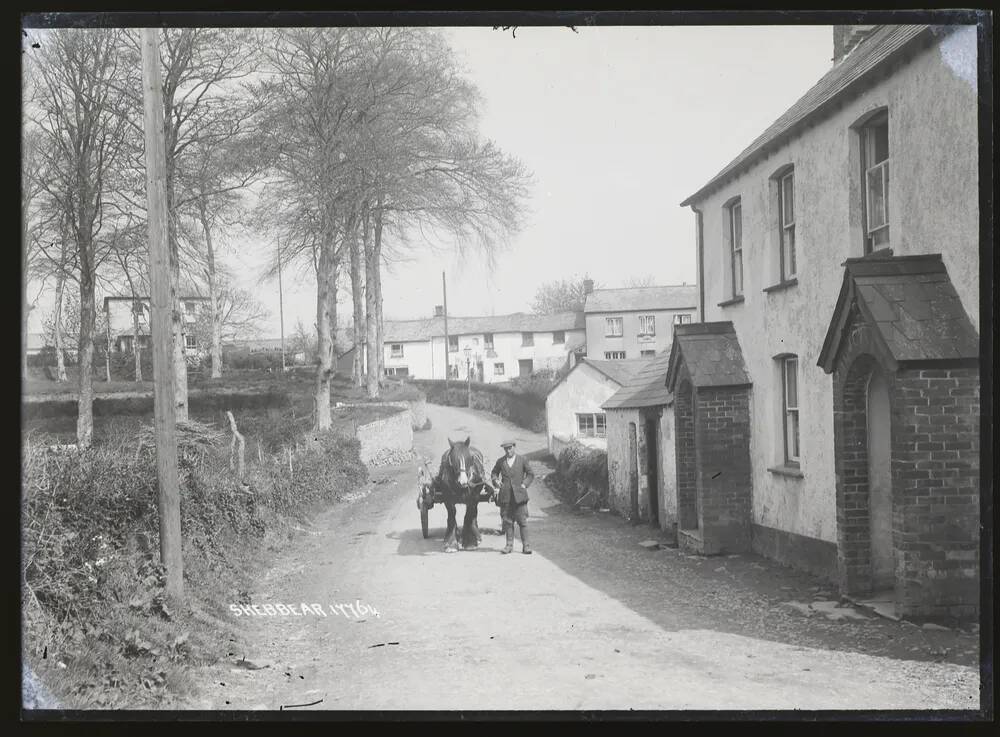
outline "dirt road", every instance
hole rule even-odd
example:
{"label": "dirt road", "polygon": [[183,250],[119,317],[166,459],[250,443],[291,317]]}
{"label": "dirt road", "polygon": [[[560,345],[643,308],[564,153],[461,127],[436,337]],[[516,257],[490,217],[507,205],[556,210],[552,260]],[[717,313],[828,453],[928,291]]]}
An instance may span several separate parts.
{"label": "dirt road", "polygon": [[[580,514],[557,502],[541,481],[532,486],[530,509],[535,555],[501,555],[500,519],[493,504],[479,507],[484,540],[479,551],[443,553],[444,508],[431,510],[431,539],[422,539],[416,505],[415,467],[376,470],[371,494],[325,513],[277,561],[253,597],[258,607],[281,604],[287,614],[240,614],[250,647],[234,659],[199,674],[200,697],[192,709],[277,709],[288,705],[314,710],[703,709],[977,709],[979,705],[978,638],[970,633],[927,631],[911,625],[806,605],[826,598],[818,583],[751,556],[690,558],[674,550],[646,550],[636,543],[657,536],[609,514]],[[451,439],[470,437],[489,459],[499,457],[501,440],[511,435],[523,454],[544,448],[544,437],[506,424],[483,413],[428,405],[433,428],[415,435],[416,449],[427,459],[438,459]],[[244,655],[256,671],[234,665]],[[301,604],[319,605],[305,613]]]}

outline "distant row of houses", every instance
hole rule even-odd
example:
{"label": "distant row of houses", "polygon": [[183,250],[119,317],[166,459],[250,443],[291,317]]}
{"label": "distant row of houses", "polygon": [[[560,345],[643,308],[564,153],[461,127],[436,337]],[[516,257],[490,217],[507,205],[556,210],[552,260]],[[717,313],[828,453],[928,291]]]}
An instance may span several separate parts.
{"label": "distant row of houses", "polygon": [[550,449],[575,439],[608,450],[610,504],[625,516],[663,528],[683,549],[704,553],[753,551],[828,578],[847,596],[883,601],[900,615],[919,617],[975,616],[979,606],[980,465],[979,200],[975,27],[835,26],[835,61],[826,75],[719,174],[683,203],[696,213],[700,320],[672,326],[672,341],[650,361],[609,363],[592,352],[552,391],[547,402]]}

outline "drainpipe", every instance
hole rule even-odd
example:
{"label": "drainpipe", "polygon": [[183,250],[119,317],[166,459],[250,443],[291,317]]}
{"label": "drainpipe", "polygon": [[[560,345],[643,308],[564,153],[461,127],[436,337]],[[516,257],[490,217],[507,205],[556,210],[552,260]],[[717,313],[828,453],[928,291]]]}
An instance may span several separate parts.
{"label": "drainpipe", "polygon": [[698,277],[699,293],[699,322],[705,322],[705,296],[704,273],[703,215],[702,211],[692,205],[691,208],[696,215],[697,243]]}

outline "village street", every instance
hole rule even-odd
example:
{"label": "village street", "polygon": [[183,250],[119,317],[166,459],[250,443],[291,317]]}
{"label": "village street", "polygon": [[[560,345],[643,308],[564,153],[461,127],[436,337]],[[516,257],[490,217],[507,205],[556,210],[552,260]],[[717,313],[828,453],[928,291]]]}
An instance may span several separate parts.
{"label": "village street", "polygon": [[[978,635],[922,628],[832,607],[838,597],[815,581],[752,556],[696,558],[671,549],[647,550],[637,543],[658,536],[649,527],[635,527],[612,514],[574,511],[557,501],[539,478],[529,491],[535,555],[501,554],[500,519],[494,504],[479,507],[483,542],[478,552],[443,553],[444,508],[430,510],[431,539],[422,539],[416,504],[416,465],[374,470],[370,494],[329,510],[283,552],[253,595],[253,603],[295,605],[298,616],[239,616],[248,644],[221,665],[197,672],[199,692],[189,709],[278,709],[283,706],[314,704],[297,710],[723,709],[976,709],[979,705]],[[500,441],[512,436],[522,454],[543,450],[544,438],[479,412],[428,405],[433,429],[415,434],[416,450],[435,465],[450,438],[470,438],[490,461],[501,455]],[[360,603],[379,610],[355,617],[346,606],[335,612],[331,605]],[[319,604],[324,614],[301,614],[300,604]],[[236,665],[244,656],[255,669]]]}

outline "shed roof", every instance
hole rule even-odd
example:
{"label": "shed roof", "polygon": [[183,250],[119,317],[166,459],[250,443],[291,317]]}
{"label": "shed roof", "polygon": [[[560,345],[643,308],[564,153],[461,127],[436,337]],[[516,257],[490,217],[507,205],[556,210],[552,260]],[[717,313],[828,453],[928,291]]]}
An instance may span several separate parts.
{"label": "shed roof", "polygon": [[697,309],[699,292],[697,285],[670,285],[662,286],[595,290],[588,295],[584,309],[586,313],[599,312],[616,312],[648,310]]}
{"label": "shed roof", "polygon": [[672,391],[676,383],[679,368],[682,362],[686,367],[692,383],[696,387],[719,386],[745,386],[751,383],[743,358],[741,349],[732,322],[697,323],[675,326],[674,349],[667,378],[667,385]]}
{"label": "shed roof", "polygon": [[884,25],[860,42],[850,53],[836,64],[790,108],[704,186],[681,203],[682,207],[695,203],[770,151],[782,145],[805,125],[826,114],[838,99],[853,94],[865,82],[876,74],[906,49],[931,36],[931,30],[946,32],[948,27],[934,27],[927,25]]}
{"label": "shed roof", "polygon": [[828,373],[832,372],[841,343],[847,330],[852,305],[856,305],[859,312],[876,330],[889,354],[896,362],[970,359],[979,357],[979,337],[954,288],[940,254],[914,256],[848,259],[845,263],[844,281],[818,363]]}
{"label": "shed roof", "polygon": [[[585,328],[584,315],[579,312],[565,312],[545,315],[525,313],[516,313],[504,315],[476,317],[448,317],[448,332],[449,336],[472,335],[480,335],[485,333],[566,331]],[[384,342],[409,342],[424,341],[445,335],[443,317],[433,317],[419,320],[395,321],[384,321]]]}
{"label": "shed roof", "polygon": [[547,395],[551,394],[566,381],[579,369],[583,366],[588,366],[620,386],[624,384],[635,372],[638,368],[648,363],[648,359],[637,359],[613,361],[607,360],[596,360],[583,358],[564,376],[549,389]]}
{"label": "shed roof", "polygon": [[672,350],[668,348],[650,359],[644,360],[640,368],[626,381],[625,385],[601,406],[605,409],[621,409],[660,406],[671,404],[673,398],[671,392],[667,389],[665,380]]}

